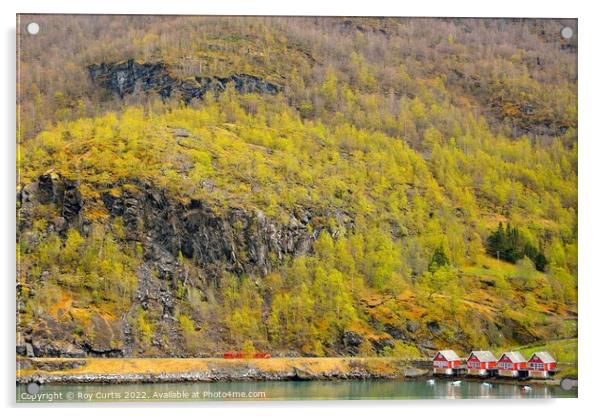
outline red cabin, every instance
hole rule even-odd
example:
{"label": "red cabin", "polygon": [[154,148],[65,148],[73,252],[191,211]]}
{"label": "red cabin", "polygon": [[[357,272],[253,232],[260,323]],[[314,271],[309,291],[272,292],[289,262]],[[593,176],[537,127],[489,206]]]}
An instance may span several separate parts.
{"label": "red cabin", "polygon": [[556,361],[547,351],[542,351],[533,353],[527,363],[527,367],[529,371],[529,376],[536,378],[548,378],[552,374],[556,373]]}
{"label": "red cabin", "polygon": [[467,373],[470,375],[484,376],[491,375],[496,368],[497,364],[497,360],[493,354],[489,351],[472,351],[469,356],[466,363],[467,369]]}
{"label": "red cabin", "polygon": [[527,364],[525,358],[518,352],[504,352],[497,362],[496,366],[498,371],[498,375],[508,377],[518,377],[521,372],[526,372]]}
{"label": "red cabin", "polygon": [[437,352],[433,359],[433,374],[440,374],[451,375],[457,373],[458,369],[463,368],[462,361],[458,355],[452,350],[442,350]]}

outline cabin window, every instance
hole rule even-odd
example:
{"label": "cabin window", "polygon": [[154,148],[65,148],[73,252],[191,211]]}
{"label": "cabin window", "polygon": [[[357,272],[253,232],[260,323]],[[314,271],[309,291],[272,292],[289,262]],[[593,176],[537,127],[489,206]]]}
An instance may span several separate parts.
{"label": "cabin window", "polygon": [[531,363],[530,364],[532,369],[537,370],[542,370],[544,369],[544,365],[543,363],[539,363],[533,362]]}
{"label": "cabin window", "polygon": [[503,369],[512,370],[514,368],[513,363],[504,362],[500,362],[499,364],[498,362],[498,366]]}
{"label": "cabin window", "polygon": [[449,364],[445,361],[433,361],[434,367],[447,367],[448,365]]}

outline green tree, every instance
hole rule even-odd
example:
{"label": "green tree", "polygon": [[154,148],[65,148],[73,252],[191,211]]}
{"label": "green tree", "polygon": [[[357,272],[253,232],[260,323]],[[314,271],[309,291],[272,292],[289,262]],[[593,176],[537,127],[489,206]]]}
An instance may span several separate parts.
{"label": "green tree", "polygon": [[434,273],[440,268],[446,266],[450,264],[449,260],[442,245],[438,246],[434,252],[428,267],[429,272]]}

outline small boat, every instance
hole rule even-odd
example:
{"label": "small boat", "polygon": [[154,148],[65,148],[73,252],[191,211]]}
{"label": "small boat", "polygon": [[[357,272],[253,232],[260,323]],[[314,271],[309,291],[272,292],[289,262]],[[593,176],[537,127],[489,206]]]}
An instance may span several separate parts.
{"label": "small boat", "polygon": [[429,385],[433,385],[435,384],[435,380],[434,379],[430,379],[425,382]]}
{"label": "small boat", "polygon": [[526,385],[522,387],[522,390],[527,392],[532,390],[532,387]]}
{"label": "small boat", "polygon": [[494,386],[490,383],[484,382],[482,384],[483,387],[490,388]]}
{"label": "small boat", "polygon": [[463,382],[460,380],[455,380],[457,381],[453,381],[450,383],[454,386],[458,386]]}

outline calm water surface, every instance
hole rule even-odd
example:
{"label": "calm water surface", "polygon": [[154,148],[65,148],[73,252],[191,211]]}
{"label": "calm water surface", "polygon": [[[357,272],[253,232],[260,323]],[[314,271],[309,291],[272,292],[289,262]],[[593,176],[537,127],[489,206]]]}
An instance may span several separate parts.
{"label": "calm water surface", "polygon": [[91,402],[114,401],[176,401],[180,400],[195,401],[222,400],[312,400],[379,399],[445,399],[548,398],[577,397],[577,390],[565,391],[556,386],[543,386],[531,385],[531,390],[527,391],[516,385],[493,384],[490,388],[480,382],[462,381],[461,385],[454,385],[448,380],[437,380],[433,386],[423,381],[392,381],[370,380],[368,381],[278,381],[203,383],[128,384],[124,385],[83,384],[63,385],[42,385],[37,395],[29,395],[25,385],[17,385],[17,402]]}

